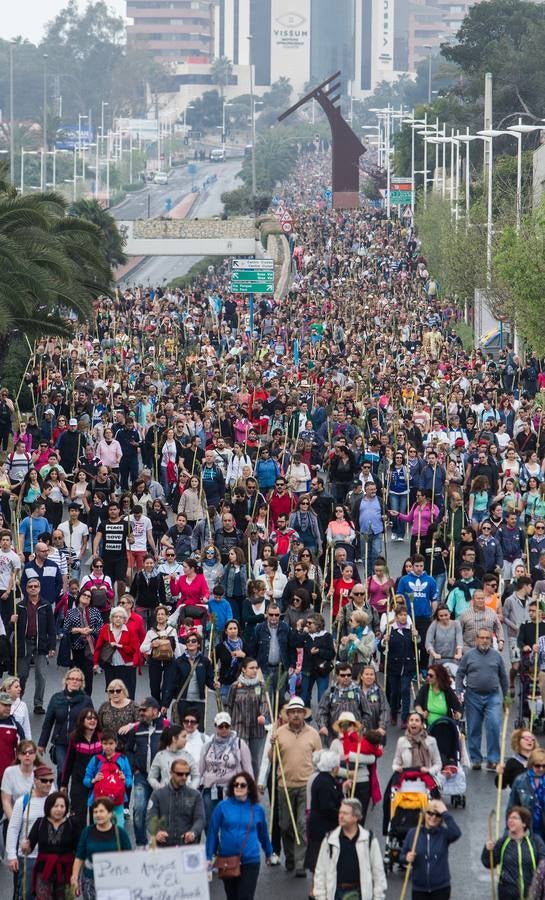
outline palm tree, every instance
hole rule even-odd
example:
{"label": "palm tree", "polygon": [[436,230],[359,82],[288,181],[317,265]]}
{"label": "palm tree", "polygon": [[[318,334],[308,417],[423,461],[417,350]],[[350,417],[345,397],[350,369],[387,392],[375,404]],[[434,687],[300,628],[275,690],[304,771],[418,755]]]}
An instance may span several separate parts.
{"label": "palm tree", "polygon": [[17,330],[31,339],[47,335],[71,335],[70,319],[75,316],[81,320],[90,320],[92,316],[92,300],[108,290],[112,277],[98,227],[89,222],[66,215],[67,206],[63,198],[54,192],[20,196],[6,178],[6,169],[4,164],[0,169],[0,327],[0,358],[5,348],[9,334]]}
{"label": "palm tree", "polygon": [[218,86],[221,98],[223,99],[225,87],[229,86],[233,70],[233,65],[230,59],[224,56],[213,59],[210,71],[214,83]]}
{"label": "palm tree", "polygon": [[74,216],[94,224],[99,228],[108,262],[110,266],[114,268],[127,263],[127,258],[123,250],[123,240],[114,217],[95,200],[88,200],[82,199],[72,204],[69,209],[69,215]]}

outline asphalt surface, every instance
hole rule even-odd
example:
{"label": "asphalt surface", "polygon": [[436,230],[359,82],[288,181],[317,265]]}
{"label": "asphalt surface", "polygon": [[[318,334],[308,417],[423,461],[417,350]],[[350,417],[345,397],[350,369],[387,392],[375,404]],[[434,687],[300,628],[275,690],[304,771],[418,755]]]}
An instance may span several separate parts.
{"label": "asphalt surface", "polygon": [[[467,772],[466,808],[453,810],[453,814],[462,832],[460,840],[450,848],[450,865],[453,883],[451,900],[476,900],[490,896],[490,875],[481,865],[480,856],[487,833],[487,819],[490,812],[495,809],[496,795],[493,775],[483,772]],[[270,900],[271,896],[288,896],[294,900],[306,900],[311,888],[310,874],[306,880],[296,879],[282,867],[269,868],[263,864],[255,900]],[[383,790],[391,774],[391,766],[397,738],[403,733],[397,728],[389,727],[386,747],[378,768],[379,781]],[[408,553],[408,542],[387,545],[391,575],[397,576]],[[52,693],[61,689],[64,670],[59,668],[54,660],[49,663],[45,700],[46,704]],[[380,803],[367,817],[366,827],[371,828],[383,847],[382,826],[382,806]],[[31,713],[32,732],[35,737],[39,735],[43,718],[32,714],[32,705],[34,677],[31,672],[26,697]],[[395,872],[388,876],[388,900],[399,900],[402,885],[402,876]],[[4,866],[0,866],[0,899],[11,897],[11,875]],[[95,676],[93,699],[97,708],[105,697],[103,676]],[[138,680],[137,700],[149,692],[146,670]],[[211,886],[211,900],[219,900],[225,896],[222,885],[215,879]],[[213,704],[209,704],[208,732],[212,730]],[[508,792],[504,792],[504,809]],[[128,826],[132,837],[132,824]],[[512,717],[516,712],[514,703]]]}
{"label": "asphalt surface", "polygon": [[[217,175],[217,180],[209,185],[199,196],[191,212],[191,218],[202,218],[220,215],[223,209],[220,197],[224,192],[232,190],[240,185],[237,175],[241,167],[241,159],[234,159],[219,163],[197,163],[197,174],[189,177],[186,166],[183,171],[174,170],[168,185],[150,185],[129,197],[112,211],[117,219],[124,220],[147,217],[149,197],[151,219],[165,214],[165,200],[170,197],[173,208],[190,192],[193,185],[201,187],[206,178],[212,174]],[[201,257],[193,256],[157,256],[147,258],[139,267],[118,282],[118,286],[122,288],[131,285],[157,286],[174,278],[184,275]]]}

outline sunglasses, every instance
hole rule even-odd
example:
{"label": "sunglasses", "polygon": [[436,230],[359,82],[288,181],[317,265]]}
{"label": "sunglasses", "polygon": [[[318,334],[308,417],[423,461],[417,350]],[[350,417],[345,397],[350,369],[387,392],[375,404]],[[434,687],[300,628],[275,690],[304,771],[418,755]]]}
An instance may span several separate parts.
{"label": "sunglasses", "polygon": [[438,819],[442,819],[443,817],[442,813],[437,812],[432,810],[433,811],[426,811],[428,816],[433,817]]}
{"label": "sunglasses", "polygon": [[245,782],[234,782],[234,788],[239,788],[243,789],[248,787],[248,784]]}
{"label": "sunglasses", "polygon": [[40,778],[38,779],[41,783],[46,784],[51,784],[55,781],[54,780],[53,778]]}
{"label": "sunglasses", "polygon": [[173,771],[172,774],[176,777],[188,777],[190,773],[188,772],[190,771]]}
{"label": "sunglasses", "polygon": [[35,755],[37,751],[33,749],[25,749],[27,750],[20,751],[21,755]]}
{"label": "sunglasses", "polygon": [[365,592],[354,592],[353,590],[352,595],[353,596],[365,596]]}
{"label": "sunglasses", "polygon": [[229,729],[232,727],[227,723],[222,723],[215,726],[219,729]]}
{"label": "sunglasses", "polygon": [[280,618],[280,614],[276,614],[270,613],[268,614],[268,618]]}
{"label": "sunglasses", "polygon": [[95,564],[94,563],[93,568],[102,569],[104,568],[102,564]]}
{"label": "sunglasses", "polygon": [[112,694],[119,694],[123,692],[122,689],[117,688],[115,689],[108,689],[107,693]]}
{"label": "sunglasses", "polygon": [[184,724],[194,724],[194,725],[198,724],[197,720],[195,719],[193,719],[185,718],[183,721]]}

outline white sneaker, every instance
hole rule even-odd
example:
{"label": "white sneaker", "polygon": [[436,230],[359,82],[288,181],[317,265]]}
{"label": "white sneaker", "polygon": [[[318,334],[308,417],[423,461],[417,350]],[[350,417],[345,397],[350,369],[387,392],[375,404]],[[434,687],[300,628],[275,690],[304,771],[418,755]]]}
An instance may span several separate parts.
{"label": "white sneaker", "polygon": [[276,866],[280,865],[280,860],[279,856],[275,853],[274,852],[270,858],[270,865],[272,866]]}

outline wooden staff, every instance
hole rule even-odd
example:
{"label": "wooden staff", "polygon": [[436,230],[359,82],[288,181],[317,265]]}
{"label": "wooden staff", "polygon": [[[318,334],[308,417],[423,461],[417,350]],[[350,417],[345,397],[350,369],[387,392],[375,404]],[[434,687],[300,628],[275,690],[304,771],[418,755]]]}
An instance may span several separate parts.
{"label": "wooden staff", "polygon": [[[271,763],[271,781],[270,804],[270,812],[269,829],[272,834],[274,810],[276,791],[276,753],[273,752],[273,755]],[[280,692],[278,679],[275,692],[274,717],[271,721],[271,728],[274,732],[275,724],[278,718],[279,702],[279,696]],[[269,698],[269,687],[266,683],[264,688],[266,697]],[[270,707],[270,699],[269,702],[269,709]]]}
{"label": "wooden staff", "polygon": [[357,777],[359,766],[361,747],[361,735],[358,735],[358,739],[354,772],[353,772],[350,796],[353,799],[355,796]]}
{"label": "wooden staff", "polygon": [[[534,654],[533,677],[533,681],[531,702],[530,731],[533,731],[533,724],[535,716],[538,673],[539,648]],[[535,645],[538,646],[539,636],[539,627],[544,595],[540,593],[536,611],[536,616]]]}
{"label": "wooden staff", "polygon": [[[491,900],[496,900],[495,878],[494,863],[494,850],[493,847],[489,850],[489,861],[491,880]],[[493,809],[488,816],[488,840],[493,843],[493,824],[495,812]]]}
{"label": "wooden staff", "polygon": [[272,706],[268,692],[265,694],[268,705],[270,717],[273,722],[273,736],[275,739],[273,746],[273,761],[276,755],[279,766],[287,805],[291,823],[295,839],[297,845],[301,845],[301,840],[299,836],[288,789],[286,784],[283,764],[281,752],[277,740],[277,729],[276,722],[273,718]]}
{"label": "wooden staff", "polygon": [[[28,801],[26,809],[25,822],[25,840],[28,840],[29,830],[30,806],[32,797],[33,789],[31,786],[28,796]],[[27,900],[27,880],[28,858],[28,853],[24,853],[23,872],[23,900]]]}
{"label": "wooden staff", "polygon": [[334,588],[333,584],[334,568],[334,543],[330,543],[330,588],[329,592],[330,594],[330,634],[333,629],[333,610]]}
{"label": "wooden staff", "polygon": [[504,698],[503,722],[502,725],[500,751],[500,771],[498,777],[496,807],[496,841],[500,836],[500,824],[501,800],[503,785],[503,769],[505,758],[506,741],[509,716],[510,698]]}
{"label": "wooden staff", "polygon": [[417,551],[417,554],[420,554],[421,538],[421,523],[422,507],[417,503],[418,518],[417,539],[416,547]]}
{"label": "wooden staff", "polygon": [[[419,650],[417,638],[415,634],[413,633],[413,640],[415,652],[416,671],[417,681],[417,686],[419,691],[421,684],[420,675],[419,654]],[[409,595],[409,602],[411,607],[412,621],[412,631],[416,631],[415,619],[414,610],[414,596],[411,592]]]}
{"label": "wooden staff", "polygon": [[249,581],[251,578],[251,541],[250,537],[248,537],[247,544],[247,551],[248,557],[247,561],[248,579]]}
{"label": "wooden staff", "polygon": [[[415,830],[411,847],[411,853],[415,853],[418,840],[424,819],[424,815],[423,811],[420,811],[418,821]],[[400,900],[405,900],[409,881],[414,863],[409,862],[406,869],[402,890],[400,896]]]}
{"label": "wooden staff", "polygon": [[[384,656],[384,677],[383,690],[386,695],[387,681],[387,668],[389,648],[389,642],[391,627],[390,611],[393,611],[395,617],[395,594],[393,588],[390,588],[390,599],[387,605],[386,614],[386,636],[388,640],[386,642]],[[391,604],[390,600],[393,601]],[[391,605],[392,610],[390,608]]]}
{"label": "wooden staff", "polygon": [[[17,654],[17,620],[14,624],[13,659],[13,674],[17,676],[18,661]],[[13,579],[12,594],[13,604],[13,615],[16,616],[17,614],[16,606],[17,602],[16,596],[17,580],[16,571],[14,568],[12,573]]]}

